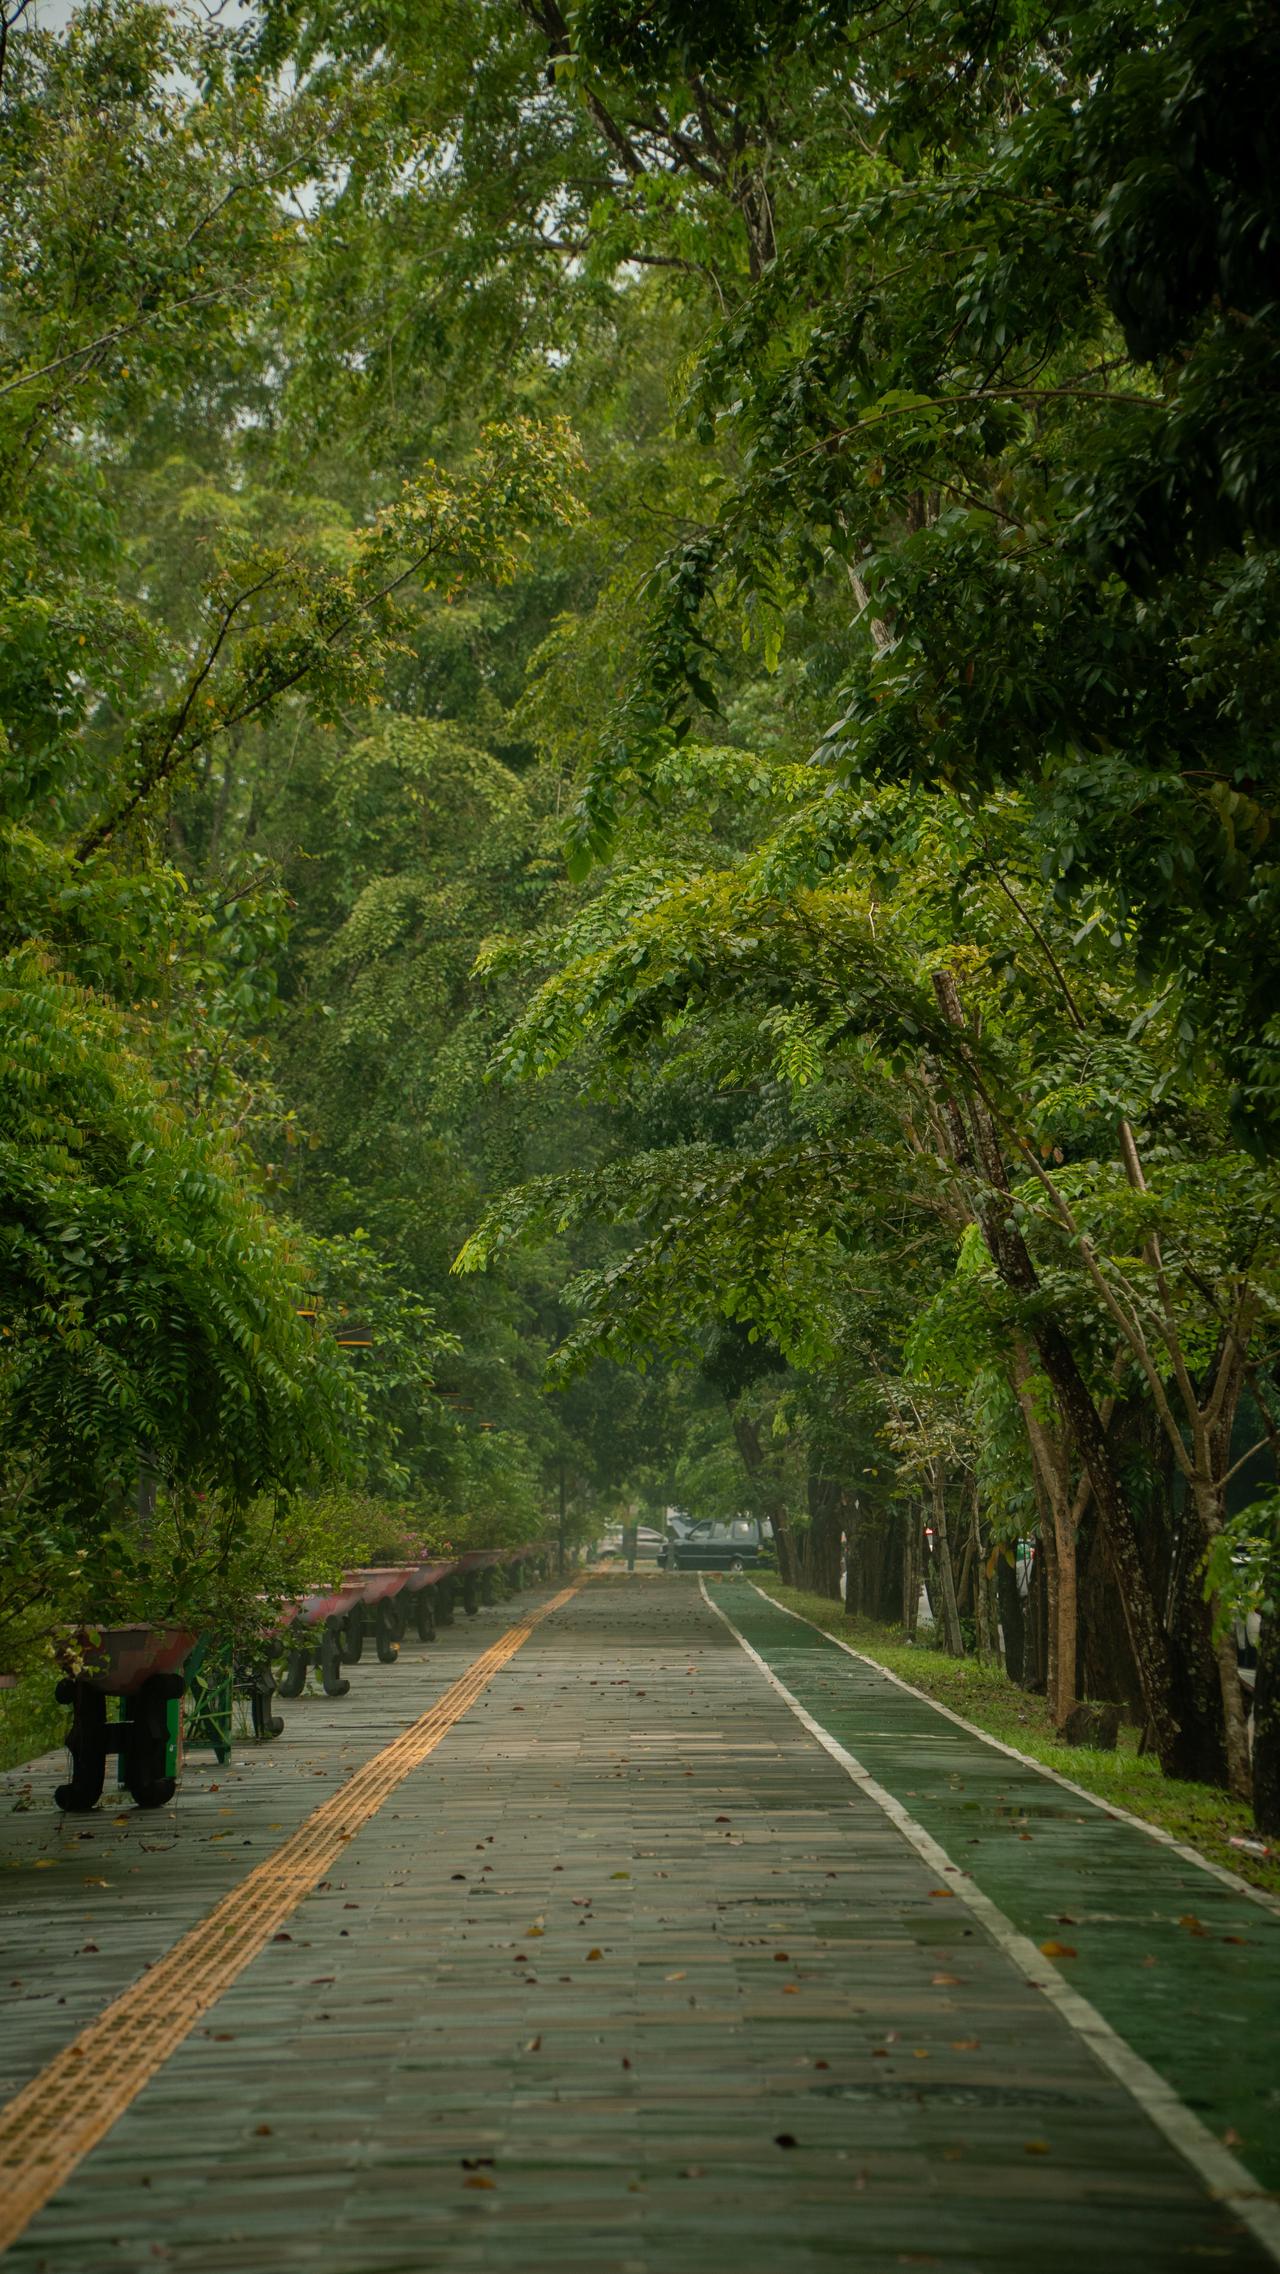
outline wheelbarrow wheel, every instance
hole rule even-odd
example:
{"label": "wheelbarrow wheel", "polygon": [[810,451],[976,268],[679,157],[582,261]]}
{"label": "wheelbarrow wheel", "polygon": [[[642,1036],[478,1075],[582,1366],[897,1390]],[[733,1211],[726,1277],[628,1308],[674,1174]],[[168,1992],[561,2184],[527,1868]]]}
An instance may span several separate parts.
{"label": "wheelbarrow wheel", "polygon": [[416,1630],[419,1639],[425,1643],[435,1640],[436,1630],[435,1614],[431,1587],[423,1587],[414,1598],[414,1611]]}
{"label": "wheelbarrow wheel", "polygon": [[254,1737],[260,1742],[271,1741],[284,1733],[284,1717],[271,1711],[276,1690],[274,1671],[269,1663],[260,1663],[248,1667],[246,1679]]}
{"label": "wheelbarrow wheel", "polygon": [[347,1695],[350,1689],[350,1682],[340,1672],[343,1659],[338,1636],[330,1624],[326,1624],[320,1645],[319,1666],[324,1694],[329,1697],[341,1697]]}
{"label": "wheelbarrow wheel", "polygon": [[337,1621],[337,1629],[341,1659],[344,1664],[354,1665],[360,1663],[363,1652],[365,1637],[364,1605],[357,1603]]}
{"label": "wheelbarrow wheel", "polygon": [[171,1742],[168,1706],[182,1691],[181,1676],[150,1676],[128,1703],[126,1727],[122,1735],[122,1765],[124,1782],[136,1805],[143,1810],[166,1806],[176,1794],[177,1778],[168,1771]]}
{"label": "wheelbarrow wheel", "polygon": [[95,1808],[104,1788],[106,1757],[106,1696],[84,1684],[65,1679],[58,1684],[55,1693],[58,1702],[72,1706],[72,1718],[65,1738],[71,1764],[70,1778],[54,1790],[55,1807],[66,1813],[90,1812]]}
{"label": "wheelbarrow wheel", "polygon": [[399,1622],[390,1602],[380,1602],[377,1606],[375,1621],[375,1645],[378,1661],[383,1664],[393,1664],[398,1660],[399,1644],[397,1630]]}
{"label": "wheelbarrow wheel", "polygon": [[285,1654],[276,1671],[275,1689],[281,1697],[292,1700],[301,1696],[305,1686],[310,1656],[305,1650],[291,1649]]}

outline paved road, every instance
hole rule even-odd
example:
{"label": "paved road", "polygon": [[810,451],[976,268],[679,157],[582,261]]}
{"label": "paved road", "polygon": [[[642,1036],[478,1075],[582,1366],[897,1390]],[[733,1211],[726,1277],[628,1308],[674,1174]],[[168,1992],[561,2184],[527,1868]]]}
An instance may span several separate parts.
{"label": "paved road", "polygon": [[[933,2264],[959,2274],[1078,2274],[1079,2267],[1255,2271],[1274,2262],[1201,2182],[953,1890],[806,1730],[688,1580],[597,1578],[542,1623],[450,1733],[347,1846],[340,1868],[305,1899],[11,2249],[13,2266],[64,2274],[163,2266],[209,2274],[303,2268],[345,2274],[586,2270],[594,2274],[798,2274],[846,2263],[866,2271]],[[0,1890],[30,1942],[3,2034],[15,2082],[127,1972],[146,1939],[146,1869],[153,1861],[156,1951],[225,1888],[234,1838],[279,1841],[342,1771],[434,1701],[479,1641],[461,1629],[438,1648],[366,1672],[346,1709],[307,1699],[228,1804],[217,1774],[179,1804],[176,1844],[100,1891],[71,1833],[38,1883],[30,1854]],[[87,1920],[95,1952],[68,2008],[29,1969],[60,1966]],[[26,1842],[51,1838],[43,1815],[7,1819]]]}

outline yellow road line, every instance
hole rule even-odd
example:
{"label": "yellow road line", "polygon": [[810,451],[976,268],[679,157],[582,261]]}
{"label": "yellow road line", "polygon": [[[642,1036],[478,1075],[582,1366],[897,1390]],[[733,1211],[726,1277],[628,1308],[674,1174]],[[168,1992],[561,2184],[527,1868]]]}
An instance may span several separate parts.
{"label": "yellow road line", "polygon": [[0,2251],[5,2251],[134,2100],[142,2089],[327,1871],[348,1841],[373,1817],[400,1783],[434,1750],[543,1619],[567,1603],[584,1581],[580,1578],[504,1632],[420,1718],[361,1768],[292,1835],[52,2060],[0,2113]]}

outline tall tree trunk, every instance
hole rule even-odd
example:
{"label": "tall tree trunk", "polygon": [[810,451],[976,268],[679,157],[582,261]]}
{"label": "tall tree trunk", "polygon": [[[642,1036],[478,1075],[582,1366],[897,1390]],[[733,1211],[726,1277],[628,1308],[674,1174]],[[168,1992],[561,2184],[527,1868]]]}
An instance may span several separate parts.
{"label": "tall tree trunk", "polygon": [[[1088,1505],[1090,1489],[1086,1475],[1072,1497],[1066,1445],[1059,1431],[1049,1427],[1037,1409],[1028,1358],[1020,1337],[1015,1346],[1014,1385],[1027,1434],[1046,1559],[1048,1602],[1047,1694],[1055,1727],[1062,1728],[1076,1701],[1078,1646],[1078,1528]],[[1104,1428],[1109,1424],[1112,1401],[1106,1401],[1101,1417]]]}
{"label": "tall tree trunk", "polygon": [[1046,1687],[1047,1645],[1047,1593],[1043,1542],[1037,1542],[1030,1568],[1024,1625],[1024,1651],[1022,1687],[1037,1694],[1043,1694]]}
{"label": "tall tree trunk", "polygon": [[965,1655],[948,1532],[943,1464],[935,1459],[931,1464],[932,1511],[935,1550],[945,1647],[952,1656],[961,1657]]}
{"label": "tall tree trunk", "polygon": [[[1249,1802],[1252,1792],[1252,1775],[1236,1645],[1231,1621],[1226,1619],[1216,1598],[1207,1606],[1211,1624],[1211,1647],[1221,1705],[1227,1786],[1235,1797]],[[1206,1547],[1221,1529],[1219,1495],[1198,1487],[1193,1495],[1202,1543]]]}
{"label": "tall tree trunk", "polygon": [[[1178,1727],[1169,1706],[1171,1679],[1167,1644],[1147,1579],[1127,1491],[1108,1447],[1106,1432],[1065,1333],[1053,1318],[1045,1315],[1041,1299],[1029,1331],[1064,1424],[1071,1435],[1090,1482],[1143,1691],[1144,1706],[1163,1768],[1178,1775]],[[960,1166],[978,1167],[981,1184],[974,1211],[998,1276],[1011,1291],[1024,1298],[1043,1298],[1039,1276],[1015,1218],[1003,1149],[967,1046],[963,1046],[972,1080],[968,1098],[968,1125],[956,1099],[948,1112]],[[958,987],[950,971],[934,974],[935,993],[949,1025],[963,1033],[966,1024]]]}
{"label": "tall tree trunk", "polygon": [[1039,1548],[1039,1560],[1042,1566],[1044,1589],[1044,1687],[1051,1714],[1056,1724],[1060,1700],[1058,1607],[1059,1591],[1058,1537],[1051,1511],[1049,1523],[1042,1526]]}
{"label": "tall tree trunk", "polygon": [[[1244,1383],[1243,1350],[1233,1335],[1224,1335],[1214,1370],[1211,1391],[1213,1419],[1202,1431],[1197,1431],[1195,1443],[1197,1477],[1193,1498],[1205,1549],[1218,1539],[1225,1523],[1224,1480],[1231,1469],[1231,1448],[1235,1418]],[[1209,1603],[1213,1629],[1213,1644],[1221,1694],[1228,1784],[1233,1796],[1248,1801],[1253,1791],[1246,1721],[1233,1625],[1216,1596]]]}
{"label": "tall tree trunk", "polygon": [[971,1538],[974,1581],[975,1618],[978,1657],[984,1663],[991,1663],[995,1658],[995,1623],[992,1613],[992,1597],[991,1584],[986,1572],[977,1482],[975,1477],[971,1487]]}
{"label": "tall tree trunk", "polygon": [[[1255,1820],[1259,1831],[1269,1836],[1280,1835],[1280,1609],[1264,1612],[1259,1640],[1253,1711],[1253,1795]],[[1268,1595],[1273,1604],[1280,1605],[1280,1555],[1272,1559],[1269,1575]]]}
{"label": "tall tree trunk", "polygon": [[[1128,1720],[1143,1727],[1145,1710],[1127,1632],[1117,1597],[1105,1544],[1094,1513],[1086,1515],[1077,1543],[1078,1620],[1077,1625],[1077,1687],[1080,1698],[1120,1703]],[[1184,1720],[1181,1701],[1175,1690],[1174,1711],[1180,1723]]]}
{"label": "tall tree trunk", "polygon": [[768,1518],[772,1528],[780,1577],[785,1585],[798,1585],[798,1558],[788,1510],[762,1445],[756,1422],[730,1399],[729,1410],[735,1442],[752,1485],[760,1514]]}
{"label": "tall tree trunk", "polygon": [[816,1592],[836,1601],[840,1599],[842,1524],[844,1497],[840,1487],[832,1478],[810,1472],[806,1481],[809,1512],[809,1582]]}
{"label": "tall tree trunk", "polygon": [[876,1511],[875,1535],[877,1555],[874,1591],[863,1596],[864,1607],[882,1624],[895,1625],[899,1618],[904,1586],[903,1560],[909,1542],[890,1508]]}
{"label": "tall tree trunk", "polygon": [[1024,1611],[1017,1578],[1016,1547],[1012,1549],[1002,1546],[997,1560],[995,1578],[1005,1670],[1010,1679],[1021,1685],[1024,1671]]}
{"label": "tall tree trunk", "polygon": [[908,1640],[914,1642],[918,1632],[919,1602],[922,1583],[922,1542],[923,1520],[920,1508],[914,1502],[902,1515],[903,1539],[902,1574],[902,1626]]}

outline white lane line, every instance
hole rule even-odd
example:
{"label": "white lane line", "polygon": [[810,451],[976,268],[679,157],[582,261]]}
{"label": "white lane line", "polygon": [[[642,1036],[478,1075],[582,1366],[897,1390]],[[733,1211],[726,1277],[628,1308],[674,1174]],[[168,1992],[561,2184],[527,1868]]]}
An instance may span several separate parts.
{"label": "white lane line", "polygon": [[753,1590],[771,1607],[813,1631],[854,1660],[930,1708],[979,1741],[1056,1784],[1099,1811],[1126,1824],[1176,1853],[1180,1858],[1220,1880],[1227,1887],[1280,1918],[1280,1897],[1257,1887],[1157,1825],[1134,1814],[1120,1804],[1075,1783],[1059,1771],[986,1732],[882,1664],[778,1600],[752,1581]]}
{"label": "white lane line", "polygon": [[1276,2264],[1280,2266],[1280,2205],[1184,2103],[1162,2077],[1134,2050],[976,1885],[912,1815],[805,1709],[707,1591],[703,1576],[698,1580],[704,1601],[809,1733],[886,1816],[940,1879],[948,1874],[967,1883],[955,1893],[1032,1987],[1041,1992],[1089,2047],[1097,2060],[1127,2089],[1140,2107],[1200,2178],[1213,2198],[1229,2206],[1248,2227]]}

